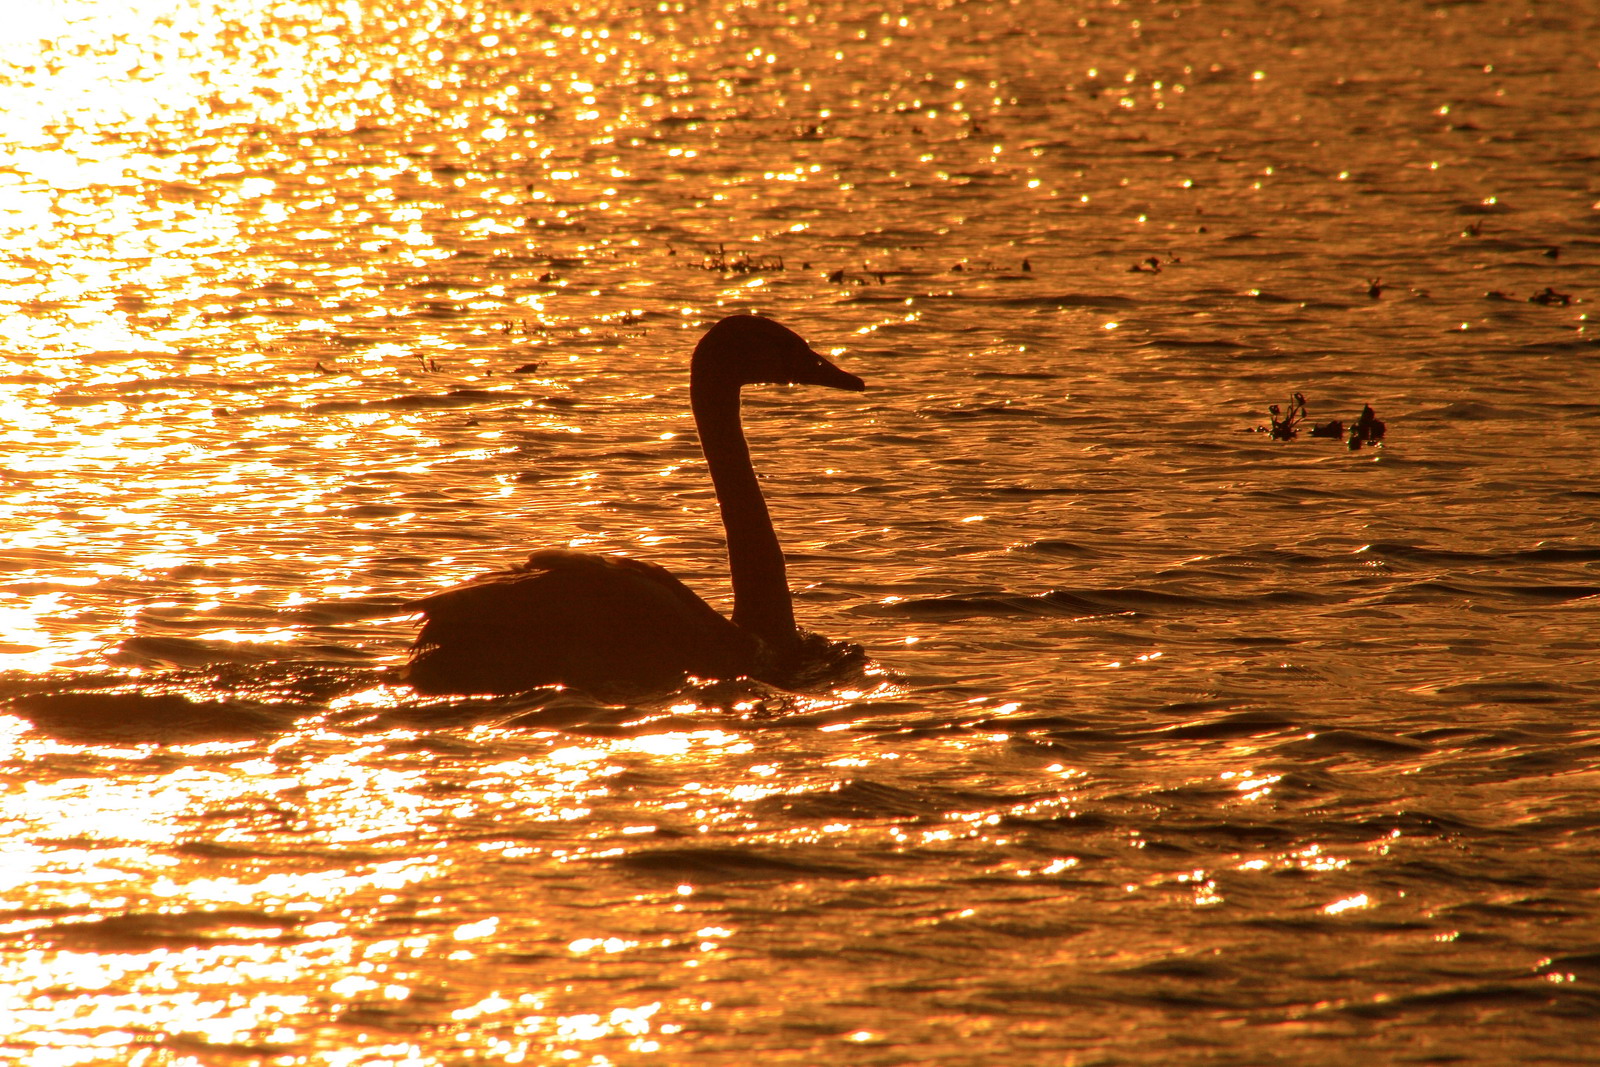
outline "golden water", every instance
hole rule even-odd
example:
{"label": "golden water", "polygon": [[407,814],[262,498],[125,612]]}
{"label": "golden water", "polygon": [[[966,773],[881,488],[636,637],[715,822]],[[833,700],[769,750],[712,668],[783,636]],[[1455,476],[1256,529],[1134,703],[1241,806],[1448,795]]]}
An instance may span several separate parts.
{"label": "golden water", "polygon": [[[691,4],[19,0],[0,29],[0,807],[0,1060],[31,1064],[1171,1063],[1588,1062],[1600,998],[1600,509],[1595,301],[1600,291],[1600,17],[1581,5],[1045,2]],[[607,706],[574,692],[423,702],[396,679],[411,635],[404,600],[555,544],[648,556],[726,608],[721,532],[687,411],[686,355],[706,323],[736,310],[773,314],[871,385],[866,395],[752,390],[746,412],[805,626],[863,643],[876,666],[852,688],[800,694],[722,682],[644,706]],[[1255,432],[1297,390],[1317,423],[1374,407],[1389,429],[1380,448]]]}

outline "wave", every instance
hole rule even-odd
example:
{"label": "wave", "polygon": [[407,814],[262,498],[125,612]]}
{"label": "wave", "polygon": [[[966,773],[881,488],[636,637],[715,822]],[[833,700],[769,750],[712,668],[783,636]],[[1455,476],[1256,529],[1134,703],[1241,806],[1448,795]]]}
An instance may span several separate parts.
{"label": "wave", "polygon": [[1137,587],[1085,589],[1053,589],[1031,595],[1000,591],[909,599],[855,609],[868,614],[905,614],[952,618],[981,616],[996,617],[1055,615],[1078,616],[1200,609],[1248,610],[1338,602],[1339,597],[1290,589],[1230,596],[1178,593]]}
{"label": "wave", "polygon": [[1506,564],[1529,562],[1600,562],[1600,546],[1567,545],[1542,545],[1529,549],[1495,550],[1468,550],[1437,548],[1400,542],[1374,542],[1362,547],[1361,552],[1375,557],[1432,562],[1473,562]]}
{"label": "wave", "polygon": [[855,879],[870,877],[878,872],[865,868],[837,863],[832,851],[788,847],[772,849],[749,847],[669,847],[641,849],[610,860],[612,866],[680,883],[719,883],[765,881],[794,881],[814,878]]}

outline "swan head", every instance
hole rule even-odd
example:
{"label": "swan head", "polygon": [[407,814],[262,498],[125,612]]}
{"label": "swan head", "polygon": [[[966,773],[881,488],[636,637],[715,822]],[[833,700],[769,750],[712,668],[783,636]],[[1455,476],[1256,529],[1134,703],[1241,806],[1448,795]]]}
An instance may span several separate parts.
{"label": "swan head", "polygon": [[691,365],[692,378],[728,382],[738,386],[749,384],[809,384],[851,391],[865,390],[862,379],[841,369],[815,351],[796,333],[773,320],[753,315],[738,314],[724,318],[709,329],[695,349]]}

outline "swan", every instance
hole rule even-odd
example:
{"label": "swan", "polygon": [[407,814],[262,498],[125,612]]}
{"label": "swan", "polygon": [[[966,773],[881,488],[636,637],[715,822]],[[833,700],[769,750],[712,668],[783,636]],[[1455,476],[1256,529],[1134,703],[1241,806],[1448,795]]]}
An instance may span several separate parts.
{"label": "swan", "polygon": [[422,694],[507,694],[556,683],[598,693],[671,692],[688,676],[709,679],[748,676],[781,684],[813,658],[862,655],[858,646],[829,642],[796,627],[782,551],[753,468],[740,417],[740,389],[752,384],[809,384],[851,391],[864,390],[864,382],[815,352],[798,334],[770,319],[738,313],[715,323],[697,343],[690,364],[690,403],[724,526],[735,603],[730,621],[661,566],[628,557],[554,549],[535,550],[521,566],[485,575],[409,603],[408,610],[423,617],[404,678]]}

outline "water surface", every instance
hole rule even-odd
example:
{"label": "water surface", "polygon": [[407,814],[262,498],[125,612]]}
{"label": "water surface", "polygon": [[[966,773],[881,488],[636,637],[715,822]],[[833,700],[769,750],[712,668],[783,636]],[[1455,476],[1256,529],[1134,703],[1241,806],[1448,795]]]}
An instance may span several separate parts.
{"label": "water surface", "polygon": [[[1600,26],[1583,5],[1130,3],[500,4],[81,0],[22,4],[0,48],[0,395],[6,492],[0,506],[1,1055],[29,1064],[890,1063],[1587,1063],[1600,969],[1600,512],[1595,294],[1600,291]],[[865,646],[872,669],[820,693],[722,681],[630,707],[554,690],[495,700],[423,701],[397,679],[412,632],[404,601],[552,545],[641,555],[728,607],[720,528],[687,408],[687,352],[710,321],[744,310],[776,316],[872,385],[864,395],[752,389],[746,414],[805,626]],[[1258,432],[1299,391],[1315,424],[1374,409],[1388,429],[1379,447]]]}

